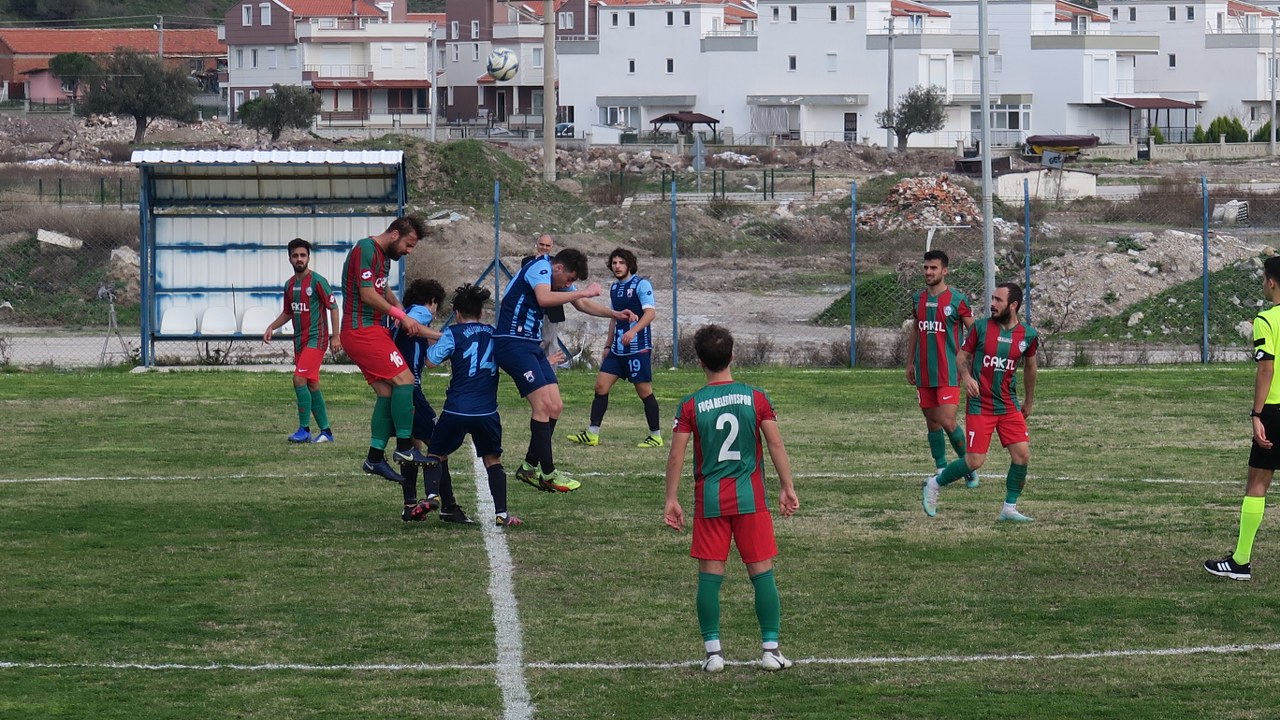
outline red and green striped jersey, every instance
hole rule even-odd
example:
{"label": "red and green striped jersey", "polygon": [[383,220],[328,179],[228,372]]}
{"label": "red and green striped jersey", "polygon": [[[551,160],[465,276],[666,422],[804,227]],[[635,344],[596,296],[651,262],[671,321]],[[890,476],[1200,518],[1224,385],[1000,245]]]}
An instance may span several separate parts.
{"label": "red and green striped jersey", "polygon": [[300,279],[296,274],[287,281],[284,291],[284,312],[290,316],[293,322],[295,351],[300,352],[306,348],[327,349],[331,330],[328,322],[327,311],[337,306],[327,279],[317,273],[307,271]]}
{"label": "red and green striped jersey", "polygon": [[343,293],[342,324],[344,328],[355,329],[381,325],[384,314],[360,300],[359,288],[364,287],[374,287],[380,296],[385,293],[390,269],[390,260],[372,238],[367,237],[357,242],[348,255],[343,265]]}
{"label": "red and green striped jersey", "polygon": [[693,434],[694,445],[695,516],[707,518],[747,514],[766,510],[760,425],[763,421],[776,420],[776,413],[767,395],[759,389],[737,382],[710,384],[682,400],[678,407],[673,432]]}
{"label": "red and green striped jersey", "polygon": [[1007,330],[993,319],[988,317],[975,322],[961,348],[972,356],[970,371],[980,386],[979,396],[968,399],[967,413],[979,415],[1002,415],[1021,411],[1017,395],[1016,370],[1020,359],[1036,355],[1039,342],[1038,331],[1022,322]]}
{"label": "red and green striped jersey", "polygon": [[936,296],[931,296],[927,290],[919,291],[912,296],[912,319],[915,323],[916,343],[914,358],[915,382],[917,387],[950,387],[959,385],[956,363],[956,354],[964,333],[964,320],[973,316],[967,297],[964,293],[949,288]]}

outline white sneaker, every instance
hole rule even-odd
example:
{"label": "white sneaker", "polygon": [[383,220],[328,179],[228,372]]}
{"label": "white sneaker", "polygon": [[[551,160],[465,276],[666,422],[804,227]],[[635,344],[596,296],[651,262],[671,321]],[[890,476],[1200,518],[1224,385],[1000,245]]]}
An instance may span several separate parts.
{"label": "white sneaker", "polygon": [[779,650],[766,650],[763,654],[760,663],[760,667],[767,671],[778,671],[792,667],[794,663],[790,660],[784,657]]}
{"label": "white sneaker", "polygon": [[724,669],[725,665],[723,657],[720,653],[709,653],[701,667],[702,670],[708,672],[720,672]]}
{"label": "white sneaker", "polygon": [[922,489],[922,508],[927,516],[932,517],[936,516],[940,487],[936,482],[936,476],[931,476],[925,480]]}
{"label": "white sneaker", "polygon": [[1021,513],[1015,509],[1002,509],[997,518],[997,522],[1031,523],[1034,519]]}

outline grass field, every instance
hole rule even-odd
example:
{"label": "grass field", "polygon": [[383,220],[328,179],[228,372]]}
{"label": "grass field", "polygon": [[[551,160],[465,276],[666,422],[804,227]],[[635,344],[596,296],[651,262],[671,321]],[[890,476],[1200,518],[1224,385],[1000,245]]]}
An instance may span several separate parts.
{"label": "grass field", "polygon": [[[944,489],[938,517],[927,520],[919,508],[919,483],[930,468],[922,421],[899,371],[745,370],[738,377],[766,388],[774,398],[797,477],[800,513],[778,521],[784,648],[797,666],[771,675],[752,666],[759,649],[749,584],[740,565],[731,563],[722,601],[727,672],[709,677],[696,669],[702,652],[693,605],[696,571],[687,542],[661,524],[664,451],[636,450],[643,433],[641,407],[629,388],[616,388],[600,447],[579,449],[557,438],[557,461],[584,483],[578,493],[552,496],[512,481],[511,506],[528,524],[502,532],[437,523],[401,524],[398,487],[360,473],[372,395],[357,375],[329,373],[324,384],[338,443],[289,447],[293,398],[286,375],[268,373],[0,373],[0,691],[0,718],[529,718],[1271,718],[1280,706],[1280,581],[1273,518],[1259,535],[1251,584],[1210,578],[1198,565],[1233,545],[1247,449],[1250,366],[1043,371],[1031,426],[1033,454],[1021,510],[1038,518],[1031,526],[996,526],[1007,459],[995,452],[980,489]],[[497,548],[508,551],[519,620],[495,630],[490,568]],[[566,407],[557,435],[585,425],[593,376],[583,370],[562,376]],[[516,467],[528,438],[527,410],[503,381],[507,466]],[[655,382],[664,417],[702,381],[700,372],[658,372]],[[477,497],[470,458],[458,454],[453,462],[459,497],[473,511]],[[439,397],[443,380],[432,377],[427,396]]]}

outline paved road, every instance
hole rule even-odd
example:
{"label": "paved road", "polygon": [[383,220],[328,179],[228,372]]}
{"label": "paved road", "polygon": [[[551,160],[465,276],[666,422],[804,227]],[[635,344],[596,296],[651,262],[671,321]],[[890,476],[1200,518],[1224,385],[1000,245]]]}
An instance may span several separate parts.
{"label": "paved road", "polygon": [[[1261,182],[1248,184],[1230,183],[1208,183],[1211,197],[1227,188],[1238,188],[1254,193],[1275,193],[1280,190],[1280,183],[1274,182]],[[1097,193],[1099,197],[1116,200],[1138,197],[1143,186],[1139,185],[1097,185]]]}

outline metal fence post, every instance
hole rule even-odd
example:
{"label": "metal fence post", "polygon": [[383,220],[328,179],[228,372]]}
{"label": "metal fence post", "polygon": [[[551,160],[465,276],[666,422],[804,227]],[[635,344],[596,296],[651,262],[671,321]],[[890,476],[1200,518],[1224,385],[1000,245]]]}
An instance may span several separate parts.
{"label": "metal fence post", "polygon": [[500,262],[500,181],[495,178],[493,195],[494,207],[494,249],[493,258],[494,280],[495,286],[494,291],[495,325],[497,321],[496,316],[501,304],[501,274],[499,270]]}
{"label": "metal fence post", "polygon": [[850,230],[850,288],[849,292],[850,304],[850,368],[856,367],[856,349],[857,345],[856,328],[857,256],[857,232],[856,228],[857,204],[857,184],[855,180],[851,185]]}
{"label": "metal fence post", "polygon": [[671,181],[671,214],[670,218],[671,228],[672,296],[672,368],[679,368],[679,320],[678,297],[678,229],[676,196],[677,192],[675,177]]}
{"label": "metal fence post", "polygon": [[1031,265],[1031,213],[1029,191],[1029,182],[1025,177],[1023,182],[1024,198],[1024,273],[1025,277],[1024,312],[1027,325],[1031,325],[1032,320]]}
{"label": "metal fence post", "polygon": [[1202,316],[1203,324],[1201,350],[1201,361],[1203,365],[1209,363],[1209,352],[1208,348],[1210,328],[1209,323],[1209,223],[1210,215],[1207,176],[1202,176],[1201,180],[1202,198]]}

